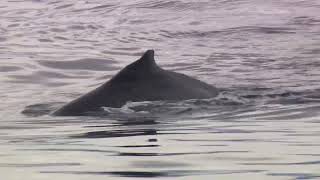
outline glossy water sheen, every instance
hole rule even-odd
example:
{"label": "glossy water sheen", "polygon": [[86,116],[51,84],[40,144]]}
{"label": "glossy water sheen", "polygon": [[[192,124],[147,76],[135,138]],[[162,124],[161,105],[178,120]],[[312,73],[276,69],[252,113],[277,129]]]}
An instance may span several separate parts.
{"label": "glossy water sheen", "polygon": [[[1,179],[16,180],[24,179],[37,180],[138,179],[142,178],[165,179],[278,179],[320,179],[320,9],[319,0],[201,0],[197,1],[149,0],[108,1],[100,0],[17,0],[11,1],[1,0],[0,5],[0,149],[0,169]],[[181,102],[151,102],[129,103],[120,109],[106,108],[106,113],[100,116],[78,117],[52,117],[47,114],[56,108],[106,81],[122,67],[138,58],[145,49],[155,49],[157,62],[164,68],[190,75],[221,88],[222,92],[217,98],[206,100],[192,100]]]}

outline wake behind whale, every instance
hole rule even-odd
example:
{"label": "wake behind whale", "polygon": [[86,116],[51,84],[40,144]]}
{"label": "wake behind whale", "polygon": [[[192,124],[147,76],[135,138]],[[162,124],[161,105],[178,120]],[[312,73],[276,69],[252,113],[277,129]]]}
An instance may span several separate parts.
{"label": "wake behind whale", "polygon": [[98,111],[102,109],[102,107],[113,107],[117,108],[121,107],[129,101],[134,102],[149,101],[172,100],[203,99],[211,98],[217,96],[218,90],[214,87],[203,82],[180,73],[178,73],[162,69],[156,63],[154,59],[154,50],[147,50],[141,58],[127,66],[119,72],[110,80],[94,90],[76,99],[65,105],[53,113],[54,115],[61,116],[77,116],[86,115],[87,112],[94,111]]}

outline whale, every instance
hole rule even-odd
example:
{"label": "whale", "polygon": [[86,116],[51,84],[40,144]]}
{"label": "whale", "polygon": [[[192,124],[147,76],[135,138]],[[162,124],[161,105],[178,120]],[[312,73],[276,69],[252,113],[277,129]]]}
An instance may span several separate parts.
{"label": "whale", "polygon": [[88,114],[88,112],[93,112],[103,110],[104,107],[120,108],[128,102],[157,101],[178,101],[192,99],[208,99],[217,96],[219,92],[217,88],[200,80],[190,77],[184,74],[166,70],[158,66],[154,58],[154,50],[147,50],[142,56],[141,58],[123,68],[114,76],[110,80],[93,90],[68,103],[55,111],[52,114],[56,116],[83,116]]}

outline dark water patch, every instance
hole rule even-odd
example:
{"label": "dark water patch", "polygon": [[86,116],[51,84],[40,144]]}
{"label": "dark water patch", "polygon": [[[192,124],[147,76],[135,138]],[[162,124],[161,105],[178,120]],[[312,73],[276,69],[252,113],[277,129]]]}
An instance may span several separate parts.
{"label": "dark water patch", "polygon": [[37,31],[37,33],[42,34],[48,34],[48,32],[46,31],[44,31],[40,30],[42,31]]}
{"label": "dark water patch", "polygon": [[174,141],[189,142],[221,142],[240,142],[238,143],[254,142],[258,143],[259,142],[278,143],[286,143],[284,144],[293,143],[301,143],[299,142],[293,142],[284,140],[268,139],[211,139],[213,140],[207,139],[169,139]]}
{"label": "dark water patch", "polygon": [[230,134],[235,134],[233,133],[237,134],[241,134],[256,133],[253,131],[249,130],[233,129],[223,129],[219,130],[216,130],[208,131],[208,133],[213,134],[223,134],[225,133]]}
{"label": "dark water patch", "polygon": [[188,24],[190,25],[196,25],[194,26],[198,25],[201,25],[203,23],[199,21],[193,21]]}
{"label": "dark water patch", "polygon": [[296,33],[296,29],[287,27],[276,27],[258,26],[240,26],[240,27],[224,29],[224,30],[220,32],[228,34],[241,33],[247,33],[245,34],[252,33],[256,33],[261,34],[259,33],[266,34],[294,34]]}
{"label": "dark water patch", "polygon": [[58,32],[56,33],[66,32],[67,30],[59,28],[50,28],[52,29],[48,29],[52,32]]}
{"label": "dark water patch", "polygon": [[[100,41],[88,39],[77,39],[77,41],[84,42],[96,43]],[[80,47],[84,48],[83,47],[90,49],[95,49],[91,46],[78,46],[78,48]]]}
{"label": "dark water patch", "polygon": [[87,8],[83,8],[77,9],[72,10],[72,12],[81,12],[86,11],[97,12],[97,10],[101,10],[105,13],[109,13],[116,9],[119,6],[116,4],[107,4],[103,5],[99,5],[94,7]]}
{"label": "dark water patch", "polygon": [[[270,104],[274,103],[278,103],[284,105],[294,105],[294,104],[298,105],[301,104],[299,105],[307,104],[316,103],[320,102],[320,99],[318,97],[316,98],[311,97],[311,98],[306,95],[307,96],[293,97],[284,98],[274,99],[275,100],[270,99],[269,102]],[[309,111],[310,114],[313,111]],[[313,109],[312,107],[311,109]]]}
{"label": "dark water patch", "polygon": [[176,32],[162,31],[162,33],[158,35],[160,35],[166,38],[178,38],[176,39],[185,38],[209,38],[221,33],[221,31],[218,31],[214,30],[212,31],[182,31]]}
{"label": "dark water patch", "polygon": [[163,132],[159,132],[156,134],[161,135],[186,135],[191,133],[185,132],[178,132],[170,131],[167,131]]}
{"label": "dark water patch", "polygon": [[55,42],[49,39],[38,39],[39,42]]}
{"label": "dark water patch", "polygon": [[55,36],[54,39],[63,40],[70,40],[68,38],[60,36]]}
{"label": "dark water patch", "polygon": [[160,147],[160,145],[126,145],[122,146],[115,146],[113,147],[127,148],[139,148],[154,147]]}
{"label": "dark water patch", "polygon": [[[10,144],[12,145],[19,144],[31,143],[38,144],[52,144],[51,141],[54,140],[55,140],[55,138],[51,136],[34,136],[32,137],[27,136],[23,137],[19,137],[13,138],[8,140],[7,145]],[[43,128],[38,128],[41,129]]]}
{"label": "dark water patch", "polygon": [[91,10],[100,9],[104,9],[116,6],[112,4],[107,4],[105,5],[99,5],[89,9]]}
{"label": "dark water patch", "polygon": [[233,142],[255,142],[260,140],[256,139],[227,139],[223,140],[223,139],[218,140],[202,139],[169,139],[174,141],[189,142],[224,142],[222,141],[230,142],[228,141]]}
{"label": "dark water patch", "polygon": [[180,2],[181,1],[165,0],[153,1],[155,0],[147,2],[143,2],[134,4],[134,7],[137,8],[141,8],[154,9],[171,8],[178,5]]}
{"label": "dark water patch", "polygon": [[25,168],[29,167],[33,168],[31,167],[53,167],[70,166],[79,166],[82,164],[78,163],[33,163],[27,164],[11,163],[0,163],[0,167],[21,167]]}
{"label": "dark water patch", "polygon": [[10,72],[22,70],[23,68],[16,66],[0,66],[0,72]]}
{"label": "dark water patch", "polygon": [[202,144],[198,146],[211,147],[225,147],[230,145],[224,144]]}
{"label": "dark water patch", "polygon": [[269,139],[271,140],[265,139],[211,139],[213,140],[207,139],[169,139],[171,140],[185,142],[242,142],[246,143],[247,142],[262,142],[275,143],[273,142],[280,143],[286,143],[284,144],[293,143],[297,143],[299,142],[294,142],[283,140],[275,140]]}
{"label": "dark water patch", "polygon": [[118,153],[118,156],[167,156],[178,156],[195,155],[212,154],[218,154],[235,153],[247,153],[250,151],[211,151],[209,152],[191,152],[173,153],[137,153],[129,152],[131,153],[122,152]]}
{"label": "dark water patch", "polygon": [[[72,25],[68,27],[68,29],[77,30],[84,30],[87,28],[85,26],[81,25]],[[96,42],[96,41],[95,40],[95,42]]]}
{"label": "dark water patch", "polygon": [[319,25],[320,23],[320,19],[315,18],[317,17],[305,16],[297,16],[299,17],[294,17],[290,23],[290,24],[302,26],[312,26]]}
{"label": "dark water patch", "polygon": [[58,0],[57,1],[53,1],[47,3],[49,4],[58,4],[62,2]]}
{"label": "dark water patch", "polygon": [[[135,126],[142,127],[146,125],[153,125],[160,124],[155,120],[158,118],[152,117],[144,117],[146,116],[140,117],[129,116],[131,115],[127,116],[123,116],[125,117],[118,116],[116,117],[112,117],[113,120],[117,120],[117,122],[110,125],[100,125],[86,126],[82,126],[85,128],[89,128],[106,127],[117,127],[121,126],[126,128],[129,126]],[[105,118],[104,116],[103,118]]]}
{"label": "dark water patch", "polygon": [[122,122],[121,123],[122,126],[133,126],[150,125],[154,125],[159,124],[156,120],[156,118],[152,117],[142,117],[144,118],[136,117],[138,118],[134,117],[132,117],[128,119],[126,117],[126,120]]}
{"label": "dark water patch", "polygon": [[[151,23],[155,22],[152,20],[148,20],[142,19],[144,20],[135,19],[133,20],[129,20],[128,23],[134,25],[142,25],[150,23]],[[133,38],[140,38],[136,36],[138,34],[136,33],[130,33],[130,36],[128,37]],[[140,32],[143,34],[148,34],[150,33],[144,32]]]}
{"label": "dark water patch", "polygon": [[[308,147],[319,146],[320,148],[320,144],[314,143],[295,143],[293,144],[288,144],[288,146],[293,146]],[[315,137],[315,135],[314,135],[310,137]],[[298,136],[299,138],[299,135]]]}
{"label": "dark water patch", "polygon": [[191,57],[207,57],[207,55],[201,54],[183,54],[180,56]]}
{"label": "dark water patch", "polygon": [[114,123],[115,124],[107,125],[86,125],[82,127],[85,128],[103,128],[101,127],[106,128],[121,126],[122,125],[118,124]]}
{"label": "dark water patch", "polygon": [[124,177],[146,178],[167,177],[179,177],[187,176],[208,175],[214,175],[233,174],[254,173],[260,173],[265,171],[263,170],[197,170],[199,171],[193,170],[170,170],[166,171],[40,171],[40,173],[49,173],[62,174],[91,175],[110,175]]}
{"label": "dark water patch", "polygon": [[[313,48],[315,49],[305,50],[306,51],[302,52],[303,54],[314,55],[319,55],[320,53],[320,48]],[[319,67],[320,66],[320,62],[316,61],[317,62],[312,62],[308,64],[304,64],[307,65],[314,66],[315,67]]]}
{"label": "dark water patch", "polygon": [[4,42],[7,41],[7,38],[3,37],[0,37],[0,42]]}
{"label": "dark water patch", "polygon": [[260,91],[252,90],[247,90],[249,91],[245,93],[247,94],[241,94],[239,95],[243,98],[251,99],[262,98],[279,98],[296,97],[301,97],[302,93],[300,92],[271,92],[274,90],[268,89],[263,89],[262,91],[258,90]]}
{"label": "dark water patch", "polygon": [[142,161],[138,161],[131,164],[133,167],[144,168],[148,168],[146,169],[152,168],[150,169],[157,168],[169,168],[182,167],[186,167],[190,166],[189,164],[177,162],[159,161],[148,161],[144,160]]}
{"label": "dark water patch", "polygon": [[135,39],[140,41],[153,42],[159,42],[162,40],[159,38],[155,38],[147,37],[149,38],[143,37],[134,37],[130,36],[131,39]]}
{"label": "dark water patch", "polygon": [[95,58],[84,58],[86,59],[82,59],[71,61],[38,61],[39,64],[43,66],[56,69],[73,70],[86,70],[105,71],[111,71],[119,69],[113,65],[117,63],[117,62],[112,60],[108,60]]}
{"label": "dark water patch", "polygon": [[311,120],[313,121],[309,121],[307,122],[312,123],[319,124],[320,122],[320,120]]}
{"label": "dark water patch", "polygon": [[269,165],[274,166],[281,165],[279,166],[288,165],[319,165],[320,163],[320,161],[308,161],[304,162],[300,162],[288,163],[290,162],[286,163],[241,163],[239,164],[246,165]]}
{"label": "dark water patch", "polygon": [[40,173],[51,174],[64,174],[87,175],[108,175],[126,177],[139,177],[147,178],[160,177],[164,177],[169,175],[163,172],[156,172],[138,171],[40,171]]}
{"label": "dark water patch", "polygon": [[295,178],[297,180],[301,180],[316,179],[320,178],[320,176],[319,175],[304,173],[267,173],[267,175],[272,176],[286,176]]}
{"label": "dark water patch", "polygon": [[55,7],[55,9],[62,9],[70,7],[74,5],[75,4],[67,4],[63,5]]}
{"label": "dark water patch", "polygon": [[252,130],[249,132],[256,133],[296,133],[296,131],[291,130],[287,130],[286,129],[282,130]]}
{"label": "dark water patch", "polygon": [[269,161],[276,160],[276,158],[266,157],[234,157],[231,156],[227,157],[215,157],[215,159],[226,161],[242,161],[240,162],[245,161],[245,162],[252,161]]}
{"label": "dark water patch", "polygon": [[185,12],[189,10],[198,11],[204,10],[204,9],[208,8],[208,5],[210,5],[206,2],[199,2],[201,1],[193,2],[187,2],[176,0],[163,0],[157,1],[153,0],[148,2],[142,1],[141,3],[137,3],[131,6],[134,8],[148,9],[155,10],[159,10],[163,9],[168,10],[172,10],[175,12]]}
{"label": "dark water patch", "polygon": [[156,135],[157,133],[157,131],[153,129],[136,129],[134,130],[119,130],[101,131],[96,131],[84,133],[83,134],[70,136],[70,138],[107,138],[122,137],[137,136]]}
{"label": "dark water patch", "polygon": [[267,34],[295,34],[296,29],[291,28],[279,27],[257,27],[255,28],[251,28],[250,30],[255,32]]}
{"label": "dark water patch", "polygon": [[295,154],[293,155],[304,156],[313,156],[318,157],[319,156],[320,158],[320,154],[316,154],[312,153],[308,154],[310,153],[304,153],[302,154]]}

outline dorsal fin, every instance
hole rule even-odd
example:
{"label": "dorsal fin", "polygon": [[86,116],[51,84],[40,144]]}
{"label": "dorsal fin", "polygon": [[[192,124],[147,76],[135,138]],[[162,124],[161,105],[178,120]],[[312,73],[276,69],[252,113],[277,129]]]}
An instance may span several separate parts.
{"label": "dorsal fin", "polygon": [[143,55],[138,61],[140,61],[138,62],[144,65],[142,66],[149,67],[157,66],[154,58],[154,50],[147,50]]}
{"label": "dorsal fin", "polygon": [[153,71],[159,68],[156,63],[154,57],[154,50],[147,50],[142,56],[141,58],[129,65],[124,69],[128,69],[137,70],[141,73]]}
{"label": "dorsal fin", "polygon": [[148,73],[158,71],[162,69],[156,64],[156,63],[154,59],[154,51],[152,50],[147,50],[141,57],[141,58],[132,63],[128,65],[124,68],[109,81],[109,82],[113,82],[115,81],[119,82],[124,81],[132,81],[132,79],[136,79],[138,77],[146,77],[145,75]]}
{"label": "dorsal fin", "polygon": [[119,81],[132,81],[132,79],[134,79],[138,77],[145,77],[146,73],[154,72],[159,70],[160,69],[162,68],[158,67],[154,59],[154,50],[147,50],[142,56],[141,58],[132,63],[128,65],[123,69],[115,76],[108,82]]}

